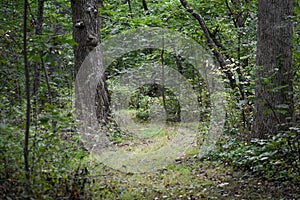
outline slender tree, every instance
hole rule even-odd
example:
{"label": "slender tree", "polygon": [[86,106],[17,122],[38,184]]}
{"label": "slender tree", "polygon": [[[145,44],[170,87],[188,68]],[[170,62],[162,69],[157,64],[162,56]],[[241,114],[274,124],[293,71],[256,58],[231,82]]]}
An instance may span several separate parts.
{"label": "slender tree", "polygon": [[27,195],[30,194],[30,186],[29,161],[29,144],[30,124],[30,112],[31,108],[30,97],[30,83],[29,68],[27,50],[27,12],[28,4],[27,0],[24,0],[24,14],[23,21],[24,19],[23,26],[23,48],[24,66],[25,74],[26,104],[26,125],[24,137],[24,148],[23,152],[24,156],[24,166],[26,181],[26,191]]}
{"label": "slender tree", "polygon": [[133,14],[132,10],[131,1],[129,0],[127,0],[128,5],[129,9],[129,14],[131,18],[133,18]]}
{"label": "slender tree", "polygon": [[292,28],[293,0],[282,0],[270,1],[260,0],[258,6],[258,20],[257,43],[257,59],[256,63],[258,67],[256,71],[257,78],[256,82],[255,95],[256,98],[254,111],[253,134],[255,137],[264,138],[269,134],[273,134],[279,131],[285,130],[293,119],[293,81],[292,58]]}
{"label": "slender tree", "polygon": [[[207,40],[207,45],[208,45],[219,64],[222,72],[228,80],[230,86],[232,90],[238,89],[239,93],[238,101],[247,101],[248,96],[250,95],[249,91],[246,91],[243,84],[239,84],[246,81],[245,76],[242,72],[242,68],[244,68],[249,65],[246,58],[243,62],[241,59],[241,40],[243,32],[239,31],[237,36],[238,40],[237,58],[238,62],[236,62],[230,54],[227,47],[225,47],[220,39],[217,35],[219,31],[217,26],[213,31],[207,26],[207,22],[204,17],[190,6],[186,0],[180,0],[181,4],[198,22]],[[236,29],[241,30],[245,25],[246,19],[249,17],[247,12],[244,13],[240,11],[236,13],[234,12],[237,8],[234,9],[230,7],[229,2],[226,0],[225,3],[228,10],[229,15]],[[247,106],[241,110],[243,121],[244,127],[245,129],[248,122],[246,118],[246,112]],[[241,1],[231,1],[236,7],[241,6]],[[237,73],[238,79],[235,78],[235,71]],[[233,68],[229,66],[234,66],[235,70],[232,69]]]}
{"label": "slender tree", "polygon": [[149,9],[148,8],[146,0],[142,0],[142,3],[144,11],[148,12]]}

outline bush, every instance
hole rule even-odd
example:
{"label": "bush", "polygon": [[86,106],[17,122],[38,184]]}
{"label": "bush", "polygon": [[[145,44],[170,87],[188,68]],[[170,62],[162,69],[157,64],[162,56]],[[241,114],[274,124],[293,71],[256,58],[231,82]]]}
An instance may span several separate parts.
{"label": "bush", "polygon": [[[151,85],[148,85],[141,87],[139,91],[137,91],[132,95],[130,99],[129,108],[137,110],[136,117],[137,120],[144,121],[149,121],[152,110],[152,109],[156,107],[152,105],[157,105],[163,109],[164,109],[164,104],[161,89],[160,90],[158,86],[155,87]],[[171,122],[179,122],[180,120],[180,105],[175,95],[169,89],[165,89],[165,102],[166,110],[163,111],[166,113],[166,119],[164,120]]]}
{"label": "bush", "polygon": [[296,182],[300,182],[300,143],[300,128],[291,127],[289,132],[280,133],[267,139],[254,139],[249,142],[244,142],[238,139],[231,138],[219,146],[218,150],[210,154],[206,159],[220,159],[226,162],[229,162],[238,168],[242,167],[266,178],[271,179],[290,180]]}

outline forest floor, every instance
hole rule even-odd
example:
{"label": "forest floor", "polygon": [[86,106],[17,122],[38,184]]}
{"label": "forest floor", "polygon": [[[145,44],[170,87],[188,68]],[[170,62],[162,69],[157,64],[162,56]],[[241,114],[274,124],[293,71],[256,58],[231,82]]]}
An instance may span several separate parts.
{"label": "forest floor", "polygon": [[[251,172],[236,168],[225,162],[199,159],[199,145],[194,145],[178,158],[174,159],[165,166],[152,171],[136,172],[134,167],[139,167],[135,160],[130,160],[129,156],[122,151],[120,155],[108,154],[105,161],[109,160],[113,162],[104,162],[95,157],[92,169],[90,172],[92,178],[90,190],[94,195],[93,199],[177,199],[300,199],[300,187],[294,183],[268,179],[252,174]],[[122,141],[122,148],[136,156],[146,149],[153,151],[157,147],[164,145],[164,141],[169,140],[173,138],[172,134],[167,134],[175,131],[174,128],[158,126],[154,129],[144,124],[142,127],[132,127],[132,124],[126,122],[125,127],[131,130],[141,130],[144,135],[139,137],[139,142],[143,148],[138,148],[127,142]],[[150,168],[155,165],[152,163],[148,163]],[[126,165],[135,170],[126,169]],[[136,140],[133,141],[136,145]]]}
{"label": "forest floor", "polygon": [[110,169],[101,167],[101,172],[94,173],[94,179],[92,187],[92,191],[95,196],[93,199],[300,199],[300,188],[294,184],[289,182],[284,182],[272,180],[266,180],[251,174],[248,172],[233,168],[225,163],[208,161],[201,161],[196,158],[187,157],[180,162],[170,165],[165,169],[150,173],[124,173]]}

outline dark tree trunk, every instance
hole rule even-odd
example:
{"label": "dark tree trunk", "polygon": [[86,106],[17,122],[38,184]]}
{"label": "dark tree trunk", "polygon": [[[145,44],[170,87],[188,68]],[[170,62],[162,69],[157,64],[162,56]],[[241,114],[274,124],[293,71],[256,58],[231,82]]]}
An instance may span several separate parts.
{"label": "dark tree trunk", "polygon": [[143,7],[145,11],[148,11],[147,3],[146,0],[142,0]]}
{"label": "dark tree trunk", "polygon": [[129,0],[127,0],[128,5],[129,9],[129,14],[131,18],[133,18],[133,14],[131,5],[131,1]]}
{"label": "dark tree trunk", "polygon": [[23,21],[24,19],[23,26],[23,55],[24,61],[25,81],[26,101],[26,122],[24,138],[24,146],[23,150],[24,162],[24,167],[26,182],[26,186],[25,187],[26,191],[25,191],[27,196],[31,193],[30,184],[30,180],[29,159],[29,145],[30,127],[31,117],[30,113],[31,109],[30,88],[30,72],[28,60],[27,43],[27,22],[28,18],[27,14],[28,10],[28,4],[27,0],[24,0],[24,12]]}
{"label": "dark tree trunk", "polygon": [[[72,13],[73,29],[73,40],[79,44],[74,47],[75,77],[84,60],[88,55],[100,42],[100,25],[98,15],[98,4],[102,5],[102,1],[92,0],[71,0]],[[105,81],[106,80],[104,74],[103,74],[102,78],[98,84],[97,89],[96,96],[90,98],[96,98],[96,112],[97,118],[101,125],[105,125],[108,123],[110,114],[111,113],[110,106],[109,97]]]}
{"label": "dark tree trunk", "polygon": [[[34,66],[34,70],[33,87],[32,91],[33,95],[33,117],[36,118],[37,116],[37,111],[38,95],[38,91],[40,83],[40,70],[41,62],[35,62],[33,66]],[[38,0],[38,5],[37,16],[35,34],[37,35],[41,35],[42,33],[43,18],[44,8],[44,0]],[[42,53],[40,56],[42,60]]]}
{"label": "dark tree trunk", "polygon": [[256,82],[255,95],[256,96],[254,112],[253,133],[254,137],[264,138],[269,134],[275,134],[276,132],[285,130],[292,121],[293,119],[293,81],[292,58],[292,22],[291,17],[293,14],[293,0],[280,0],[272,1],[260,0],[258,8],[258,21],[257,44],[257,63],[258,68],[256,72],[257,78]]}
{"label": "dark tree trunk", "polygon": [[37,35],[41,35],[42,33],[43,18],[44,8],[44,0],[38,0],[38,6],[37,17],[36,28],[35,32]]}

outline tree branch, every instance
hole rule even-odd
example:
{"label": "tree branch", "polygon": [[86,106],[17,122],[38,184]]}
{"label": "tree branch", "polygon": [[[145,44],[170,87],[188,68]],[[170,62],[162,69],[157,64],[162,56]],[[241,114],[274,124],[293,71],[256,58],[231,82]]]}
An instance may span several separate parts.
{"label": "tree branch", "polygon": [[227,65],[223,56],[218,49],[226,50],[226,48],[220,43],[219,43],[209,30],[202,16],[198,13],[193,10],[188,4],[186,0],[180,0],[181,3],[184,8],[190,13],[191,13],[198,22],[200,26],[203,31],[205,36],[207,39],[207,43],[214,55],[217,59],[223,72],[224,72],[229,81],[230,87],[233,89],[235,89],[237,85],[232,72],[225,66]]}

